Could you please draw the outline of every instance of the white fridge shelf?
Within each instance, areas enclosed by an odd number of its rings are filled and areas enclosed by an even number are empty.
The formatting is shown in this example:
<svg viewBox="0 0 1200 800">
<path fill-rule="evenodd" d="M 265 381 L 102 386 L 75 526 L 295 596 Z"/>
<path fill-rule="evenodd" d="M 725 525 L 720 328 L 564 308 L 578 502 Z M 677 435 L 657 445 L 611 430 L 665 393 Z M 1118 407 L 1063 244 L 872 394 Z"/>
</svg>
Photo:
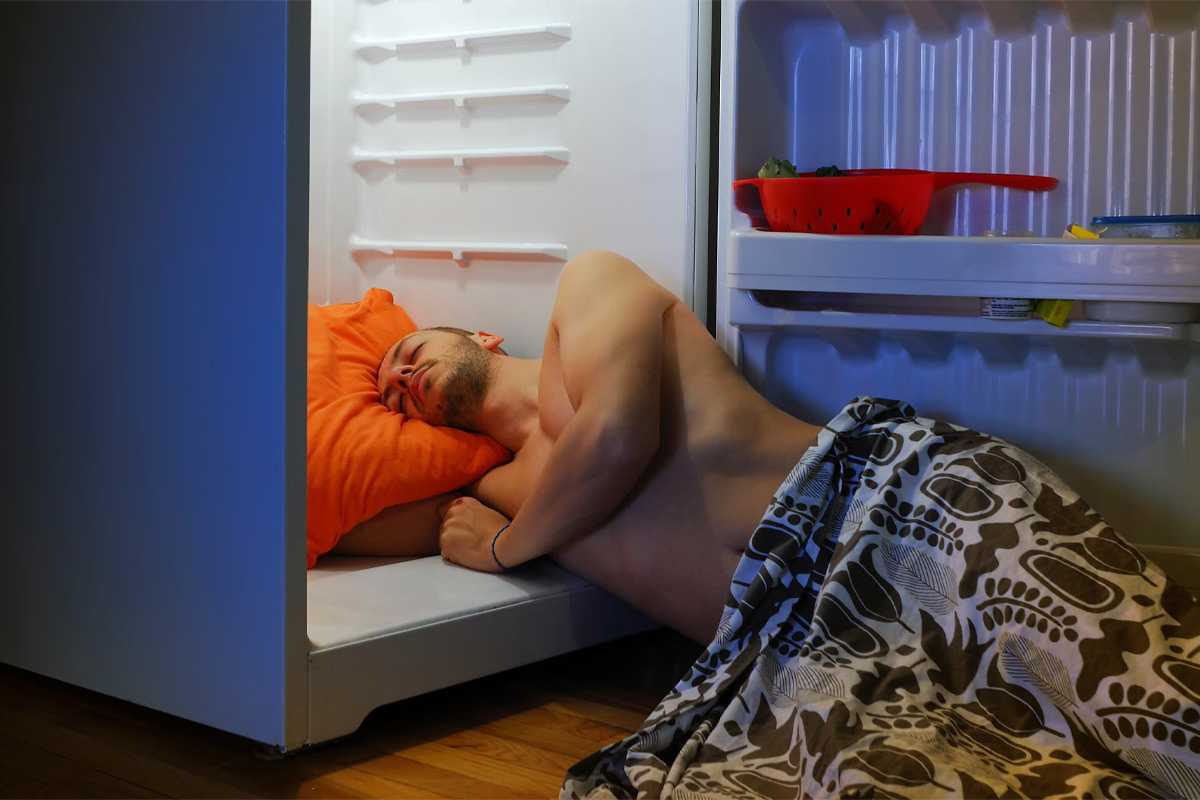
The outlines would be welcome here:
<svg viewBox="0 0 1200 800">
<path fill-rule="evenodd" d="M 479 166 L 560 166 L 569 162 L 569 151 L 566 147 L 549 146 L 532 148 L 493 148 L 446 150 L 376 152 L 359 150 L 354 153 L 352 160 L 356 167 L 375 165 L 394 168 L 426 168 L 453 167 L 464 172 Z"/>
<path fill-rule="evenodd" d="M 567 258 L 567 245 L 562 243 L 494 242 L 454 241 L 378 240 L 354 235 L 350 242 L 351 253 L 356 258 L 376 254 L 390 257 L 452 260 L 462 267 L 469 266 L 472 260 L 537 262 L 565 262 Z"/>
<path fill-rule="evenodd" d="M 531 26 L 482 29 L 468 32 L 442 33 L 422 36 L 356 40 L 355 47 L 358 55 L 366 55 L 372 52 L 399 55 L 410 52 L 424 53 L 444 50 L 448 51 L 471 50 L 483 47 L 502 47 L 535 44 L 557 44 L 568 40 L 571 34 L 570 25 L 563 22 Z"/>
<path fill-rule="evenodd" d="M 1144 240 L 922 236 L 850 236 L 780 233 L 754 229 L 732 230 L 729 239 L 727 286 L 736 289 L 912 295 L 1043 298 L 1181 303 L 1200 303 L 1200 240 Z"/>
<path fill-rule="evenodd" d="M 397 95 L 378 95 L 356 94 L 354 102 L 357 108 L 379 107 L 400 110 L 455 108 L 465 111 L 482 106 L 550 104 L 563 104 L 569 101 L 570 91 L 567 85 L 542 85 L 537 86 L 492 88 L 488 89 L 428 92 Z"/>
<path fill-rule="evenodd" d="M 756 301 L 749 291 L 733 291 L 730 297 L 730 323 L 744 329 L 762 329 L 791 327 L 814 328 L 836 328 L 853 330 L 922 333 L 959 333 L 968 335 L 1121 339 L 1148 341 L 1173 341 L 1200 345 L 1200 323 L 1136 323 L 1071 320 L 1063 327 L 1054 326 L 1039 318 L 1024 320 L 999 320 L 979 317 L 868 313 L 836 310 L 796 310 L 766 306 Z"/>
</svg>

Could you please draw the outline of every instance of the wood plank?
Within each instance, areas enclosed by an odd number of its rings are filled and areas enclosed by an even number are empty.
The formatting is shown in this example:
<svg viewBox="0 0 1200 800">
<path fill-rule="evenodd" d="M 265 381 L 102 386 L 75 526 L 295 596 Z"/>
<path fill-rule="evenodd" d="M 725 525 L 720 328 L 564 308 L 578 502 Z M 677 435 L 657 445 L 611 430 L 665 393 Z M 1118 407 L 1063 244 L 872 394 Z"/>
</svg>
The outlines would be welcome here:
<svg viewBox="0 0 1200 800">
<path fill-rule="evenodd" d="M 547 709 L 575 715 L 591 721 L 602 723 L 631 732 L 638 730 L 651 709 L 639 710 L 630 710 L 624 707 L 611 705 L 595 700 L 590 700 L 561 693 L 556 693 L 554 700 L 546 705 Z"/>
<path fill-rule="evenodd" d="M 564 776 L 551 776 L 540 770 L 530 768 L 520 764 L 507 763 L 463 748 L 453 747 L 438 743 L 430 743 L 406 749 L 401 754 L 406 758 L 431 766 L 453 771 L 473 778 L 500 786 L 506 792 L 501 796 L 517 798 L 544 798 L 557 796 Z"/>
<path fill-rule="evenodd" d="M 297 754 L 275 762 L 264 762 L 250 758 L 212 769 L 211 774 L 221 782 L 240 787 L 258 797 L 267 798 L 293 797 L 346 798 L 380 797 L 400 800 L 441 797 L 424 786 L 416 786 L 405 780 L 404 776 L 362 769 L 358 766 L 347 767 L 322 758 L 314 752 Z"/>
<path fill-rule="evenodd" d="M 130 704 L 125 704 L 124 715 L 99 714 L 81 707 L 75 700 L 80 689 L 66 687 L 60 702 L 33 707 L 21 700 L 11 699 L 7 691 L 0 695 L 1 732 L 13 738 L 104 773 L 120 777 L 147 790 L 170 796 L 187 795 L 232 798 L 251 797 L 233 785 L 223 784 L 206 777 L 207 759 L 197 762 L 188 745 L 194 741 L 203 742 L 205 728 Z M 155 737 L 153 729 L 143 730 L 137 720 L 142 714 L 153 714 L 160 718 L 162 728 Z M 203 729 L 181 737 L 170 736 L 180 725 Z M 5 683 L 29 686 L 31 681 L 25 679 Z M 121 702 L 104 697 L 105 704 L 117 704 Z"/>
<path fill-rule="evenodd" d="M 75 772 L 70 779 L 55 781 L 49 784 L 52 792 L 61 797 L 72 798 L 110 798 L 114 800 L 122 800 L 126 798 L 163 798 L 168 796 L 150 791 L 131 783 L 95 770 Z"/>
<path fill-rule="evenodd" d="M 596 743 L 606 743 L 634 732 L 637 728 L 633 726 L 612 724 L 565 711 L 555 706 L 555 701 L 549 701 L 540 707 L 518 715 L 510 716 L 507 720 L 516 723 L 548 727 L 558 732 Z"/>
<path fill-rule="evenodd" d="M 0 797 L 9 798 L 47 798 L 61 796 L 61 793 L 54 793 L 49 785 L 35 779 L 9 771 L 0 766 Z"/>
<path fill-rule="evenodd" d="M 561 780 L 567 769 L 579 760 L 556 752 L 518 741 L 494 735 L 480 729 L 471 729 L 451 736 L 443 737 L 438 743 L 462 752 L 467 752 L 502 763 L 519 764 L 532 771 L 540 772 L 556 780 Z"/>
<path fill-rule="evenodd" d="M 228 798 L 253 797 L 236 786 L 213 781 L 202 774 L 164 763 L 156 758 L 126 748 L 122 743 L 109 740 L 98 741 L 59 725 L 39 720 L 28 720 L 17 737 L 45 749 L 53 749 L 67 758 L 97 770 L 121 777 L 146 789 L 166 796 L 208 796 Z"/>
<path fill-rule="evenodd" d="M 410 759 L 400 755 L 384 754 L 358 764 L 356 768 L 369 772 L 399 778 L 412 786 L 419 787 L 429 797 L 451 798 L 455 800 L 476 800 L 480 798 L 502 798 L 519 796 L 499 784 L 461 774 L 458 770 L 445 769 Z"/>
<path fill-rule="evenodd" d="M 122 700 L 4 665 L 0 665 L 0 714 L 19 713 L 32 714 L 59 725 L 98 737 L 121 737 L 127 746 L 152 757 L 161 757 L 167 763 L 198 772 L 242 756 L 253 751 L 255 745 L 245 738 Z"/>
<path fill-rule="evenodd" d="M 470 683 L 397 702 L 374 710 L 354 734 L 340 741 L 320 746 L 317 750 L 323 758 L 347 765 L 428 742 L 522 712 L 543 701 L 535 697 L 518 696 L 507 688 L 517 676 L 494 676 Z"/>
<path fill-rule="evenodd" d="M 331 798 L 543 798 L 556 796 L 567 768 L 598 749 L 635 731 L 693 657 L 694 645 L 664 630 L 604 645 L 376 709 L 353 736 L 268 763 L 254 757 L 255 744 L 243 738 L 0 664 L 0 797 L 174 797 L 271 798 L 316 796 Z"/>
<path fill-rule="evenodd" d="M 542 707 L 480 726 L 477 730 L 570 757 L 573 763 L 614 742 L 621 740 L 634 731 L 586 719 L 577 715 Z"/>
<path fill-rule="evenodd" d="M 40 785 L 46 792 L 62 796 L 130 798 L 160 798 L 167 795 L 151 791 L 101 770 L 95 769 L 4 734 L 0 734 L 0 772 Z M 8 797 L 22 796 L 18 794 L 3 794 Z"/>
</svg>

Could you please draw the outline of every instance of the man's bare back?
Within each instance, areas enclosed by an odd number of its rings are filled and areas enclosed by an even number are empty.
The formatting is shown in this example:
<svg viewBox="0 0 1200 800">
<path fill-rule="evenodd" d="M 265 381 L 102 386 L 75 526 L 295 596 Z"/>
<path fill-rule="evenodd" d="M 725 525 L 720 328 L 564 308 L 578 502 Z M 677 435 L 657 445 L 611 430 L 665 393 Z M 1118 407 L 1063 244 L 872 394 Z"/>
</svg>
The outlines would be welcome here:
<svg viewBox="0 0 1200 800">
<path fill-rule="evenodd" d="M 660 448 L 626 502 L 597 530 L 555 551 L 552 556 L 567 568 L 698 641 L 707 642 L 715 631 L 733 571 L 749 538 L 782 480 L 815 438 L 817 429 L 774 408 L 747 384 L 698 319 L 678 301 L 663 318 L 664 340 Z M 538 402 L 542 425 L 532 458 L 514 466 L 525 471 L 524 485 L 532 487 L 565 420 L 573 413 L 554 351 L 544 354 Z M 524 499 L 480 497 L 481 501 L 513 515 Z"/>
<path fill-rule="evenodd" d="M 819 429 L 777 410 L 749 385 L 693 313 L 629 262 L 609 253 L 593 253 L 572 262 L 565 272 L 536 377 L 536 391 L 525 433 L 507 443 L 515 452 L 513 461 L 484 476 L 471 492 L 486 508 L 465 501 L 448 510 L 442 528 L 441 549 L 448 558 L 478 569 L 548 553 L 569 569 L 699 642 L 708 642 L 715 632 L 735 565 L 779 484 L 814 440 Z M 585 449 L 591 429 L 608 425 L 606 403 L 618 410 L 636 399 L 651 432 L 634 427 L 632 453 L 600 443 L 591 459 L 563 449 Z M 589 315 L 598 291 L 617 294 L 630 318 Z M 513 531 L 514 545 L 495 535 L 511 517 L 515 526 L 534 503 L 543 511 L 534 527 Z M 596 487 L 577 486 L 591 470 L 602 471 L 615 464 L 613 470 L 638 469 L 622 487 L 620 475 L 598 477 Z M 601 417 L 579 418 L 590 403 L 600 407 Z M 518 550 L 534 536 L 544 536 L 542 553 L 535 544 Z M 571 502 L 596 505 L 572 516 Z M 600 326 L 630 327 L 629 332 L 599 330 Z M 505 395 L 504 380 L 488 394 Z M 479 428 L 491 433 L 486 412 Z M 637 443 L 650 438 L 645 454 Z M 559 472 L 578 472 L 570 481 Z M 494 545 L 495 556 L 479 550 Z M 508 428 L 519 428 L 508 414 Z M 430 371 L 430 387 L 439 373 Z M 591 495 L 606 492 L 607 501 Z M 505 407 L 521 406 L 512 398 Z"/>
</svg>

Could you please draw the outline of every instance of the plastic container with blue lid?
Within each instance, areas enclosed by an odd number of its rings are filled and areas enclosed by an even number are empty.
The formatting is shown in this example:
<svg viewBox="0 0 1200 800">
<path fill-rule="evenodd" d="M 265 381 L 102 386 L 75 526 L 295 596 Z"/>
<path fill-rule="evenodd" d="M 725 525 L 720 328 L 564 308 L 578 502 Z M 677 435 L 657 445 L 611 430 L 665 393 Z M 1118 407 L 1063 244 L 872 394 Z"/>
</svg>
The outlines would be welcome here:
<svg viewBox="0 0 1200 800">
<path fill-rule="evenodd" d="M 1103 238 L 1149 238 L 1200 239 L 1200 215 L 1153 215 L 1151 216 L 1104 216 L 1092 217 L 1091 230 Z"/>
</svg>

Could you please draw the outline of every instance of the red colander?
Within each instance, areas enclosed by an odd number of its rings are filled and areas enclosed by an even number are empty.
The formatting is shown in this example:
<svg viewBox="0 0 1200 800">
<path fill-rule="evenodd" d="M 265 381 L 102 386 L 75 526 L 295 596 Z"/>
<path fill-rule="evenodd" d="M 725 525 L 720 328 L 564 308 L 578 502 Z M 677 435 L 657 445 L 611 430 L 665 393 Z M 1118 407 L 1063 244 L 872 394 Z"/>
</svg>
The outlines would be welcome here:
<svg viewBox="0 0 1200 800">
<path fill-rule="evenodd" d="M 735 181 L 735 206 L 754 217 L 765 216 L 771 231 L 840 234 L 910 235 L 918 232 L 925 220 L 934 191 L 950 186 L 972 183 L 1043 192 L 1057 186 L 1057 179 L 1043 176 L 977 173 L 938 172 L 901 169 L 846 170 L 840 177 L 815 177 L 810 172 L 795 178 L 755 178 Z M 754 203 L 745 186 L 756 186 L 761 201 L 762 213 Z"/>
</svg>

